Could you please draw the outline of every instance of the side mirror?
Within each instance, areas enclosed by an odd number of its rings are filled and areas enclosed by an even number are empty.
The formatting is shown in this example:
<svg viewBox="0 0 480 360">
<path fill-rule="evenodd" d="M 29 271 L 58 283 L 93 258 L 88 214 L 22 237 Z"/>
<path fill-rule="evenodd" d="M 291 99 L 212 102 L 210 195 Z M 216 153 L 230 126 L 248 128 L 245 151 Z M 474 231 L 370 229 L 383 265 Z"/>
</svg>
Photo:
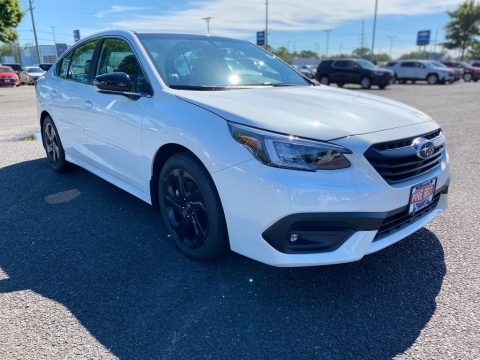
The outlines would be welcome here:
<svg viewBox="0 0 480 360">
<path fill-rule="evenodd" d="M 133 90 L 133 85 L 129 77 L 126 73 L 122 72 L 113 72 L 99 75 L 94 78 L 93 83 L 99 90 L 109 92 L 114 92 L 129 93 Z"/>
</svg>

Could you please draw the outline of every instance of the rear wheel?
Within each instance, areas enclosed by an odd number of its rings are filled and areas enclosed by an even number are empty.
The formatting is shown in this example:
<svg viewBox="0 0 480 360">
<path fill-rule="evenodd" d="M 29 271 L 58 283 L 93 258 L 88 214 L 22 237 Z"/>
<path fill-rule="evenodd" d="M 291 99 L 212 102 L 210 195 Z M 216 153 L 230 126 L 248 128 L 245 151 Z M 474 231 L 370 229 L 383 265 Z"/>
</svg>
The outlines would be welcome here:
<svg viewBox="0 0 480 360">
<path fill-rule="evenodd" d="M 56 127 L 51 117 L 47 116 L 43 122 L 42 131 L 42 139 L 44 148 L 46 152 L 47 158 L 52 169 L 57 172 L 62 173 L 68 170 L 69 164 L 65 158 L 65 152 Z"/>
<path fill-rule="evenodd" d="M 188 153 L 180 153 L 169 158 L 161 170 L 158 185 L 158 196 L 161 217 L 166 228 L 178 249 L 186 255 L 199 260 L 210 260 L 224 255 L 228 249 L 228 238 L 223 209 L 213 181 L 207 171 L 197 159 Z"/>
<path fill-rule="evenodd" d="M 361 79 L 360 84 L 362 89 L 370 89 L 371 87 L 371 81 L 370 77 L 366 76 Z"/>
<path fill-rule="evenodd" d="M 473 78 L 472 74 L 468 73 L 466 73 L 463 75 L 463 79 L 465 82 L 469 82 L 472 81 L 472 76 Z"/>
</svg>

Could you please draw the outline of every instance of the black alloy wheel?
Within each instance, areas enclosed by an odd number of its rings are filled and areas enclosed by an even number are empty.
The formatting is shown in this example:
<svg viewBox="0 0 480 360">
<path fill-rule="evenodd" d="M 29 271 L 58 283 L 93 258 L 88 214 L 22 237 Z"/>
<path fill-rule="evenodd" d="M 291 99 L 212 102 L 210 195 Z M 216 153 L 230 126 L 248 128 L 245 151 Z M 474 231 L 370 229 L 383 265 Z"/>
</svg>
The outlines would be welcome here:
<svg viewBox="0 0 480 360">
<path fill-rule="evenodd" d="M 166 162 L 160 174 L 159 185 L 159 198 L 160 212 L 164 223 L 175 244 L 182 252 L 191 257 L 201 260 L 209 260 L 223 255 L 228 247 L 226 228 L 222 207 L 213 183 L 208 173 L 194 157 L 186 153 L 182 153 L 173 156 Z"/>
<path fill-rule="evenodd" d="M 68 168 L 68 163 L 65 159 L 65 155 L 63 147 L 56 127 L 52 119 L 47 116 L 43 123 L 42 132 L 42 137 L 43 145 L 45 149 L 48 161 L 53 170 L 60 173 L 65 172 Z"/>
</svg>

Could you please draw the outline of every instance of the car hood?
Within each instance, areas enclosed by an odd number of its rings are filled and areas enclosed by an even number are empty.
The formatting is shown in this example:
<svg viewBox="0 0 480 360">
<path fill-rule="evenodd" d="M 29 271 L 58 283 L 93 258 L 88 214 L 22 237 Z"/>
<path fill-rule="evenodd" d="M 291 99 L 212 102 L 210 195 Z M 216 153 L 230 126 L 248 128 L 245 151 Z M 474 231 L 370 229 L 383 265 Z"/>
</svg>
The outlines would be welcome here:
<svg viewBox="0 0 480 360">
<path fill-rule="evenodd" d="M 0 73 L 0 77 L 3 78 L 8 78 L 15 77 L 17 76 L 15 72 L 11 72 L 7 73 Z"/>
<path fill-rule="evenodd" d="M 44 75 L 44 72 L 35 72 L 33 73 L 27 73 L 27 75 L 34 77 L 40 77 Z"/>
<path fill-rule="evenodd" d="M 220 91 L 195 91 L 181 90 L 175 92 L 178 98 L 196 105 L 214 113 L 230 121 L 280 133 L 321 140 L 329 140 L 352 135 L 362 134 L 411 125 L 432 120 L 427 115 L 407 105 L 381 97 L 364 94 L 354 91 L 337 89 L 326 86 L 294 86 L 277 88 L 270 87 Z"/>
</svg>

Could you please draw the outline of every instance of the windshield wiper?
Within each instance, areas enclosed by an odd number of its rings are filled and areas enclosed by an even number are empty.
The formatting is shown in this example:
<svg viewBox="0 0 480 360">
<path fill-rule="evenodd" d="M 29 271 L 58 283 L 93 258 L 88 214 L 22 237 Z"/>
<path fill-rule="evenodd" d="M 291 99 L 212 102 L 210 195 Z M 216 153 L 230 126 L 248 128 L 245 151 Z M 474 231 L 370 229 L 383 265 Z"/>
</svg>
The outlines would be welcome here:
<svg viewBox="0 0 480 360">
<path fill-rule="evenodd" d="M 173 89 L 184 90 L 195 90 L 208 91 L 227 90 L 230 88 L 226 86 L 211 86 L 191 85 L 169 85 L 169 87 Z"/>
</svg>

